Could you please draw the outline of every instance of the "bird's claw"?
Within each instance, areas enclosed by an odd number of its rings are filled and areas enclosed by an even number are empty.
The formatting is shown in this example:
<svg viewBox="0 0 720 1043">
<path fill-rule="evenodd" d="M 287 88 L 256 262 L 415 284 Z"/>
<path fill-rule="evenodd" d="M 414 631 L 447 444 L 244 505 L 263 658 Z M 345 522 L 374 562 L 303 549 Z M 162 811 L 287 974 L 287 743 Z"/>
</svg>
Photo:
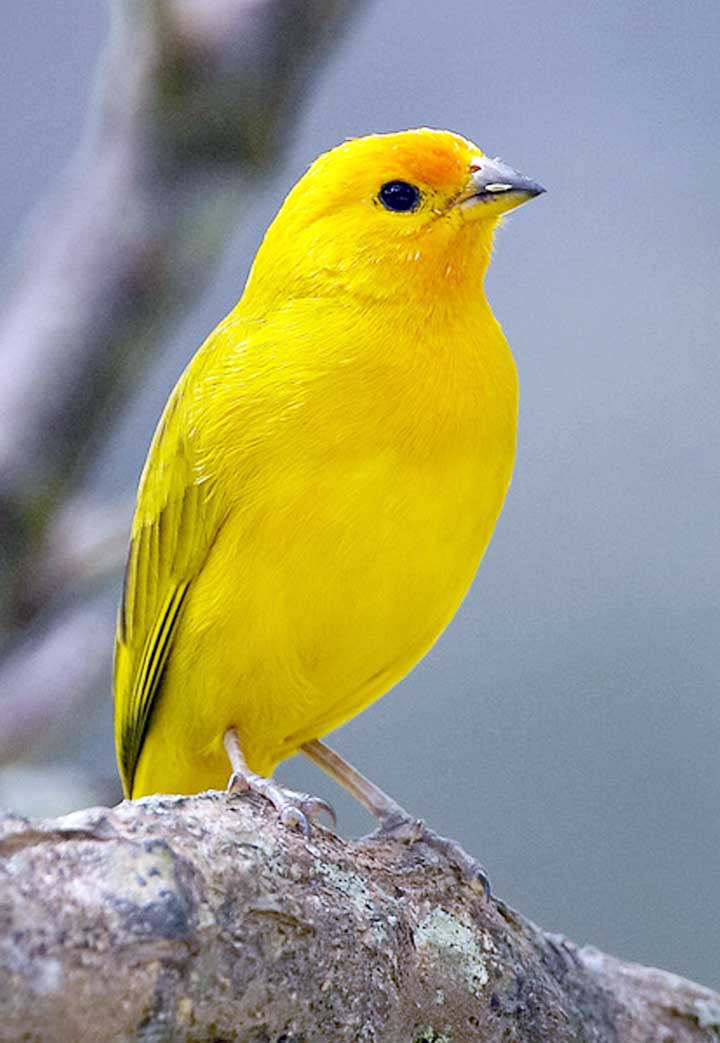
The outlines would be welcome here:
<svg viewBox="0 0 720 1043">
<path fill-rule="evenodd" d="M 324 814 L 330 819 L 331 827 L 335 831 L 337 824 L 337 817 L 334 809 L 330 803 L 321 798 L 309 795 L 303 795 L 303 809 L 310 819 L 315 823 Z"/>
<path fill-rule="evenodd" d="M 483 894 L 486 899 L 491 898 L 491 888 L 489 879 L 486 871 L 479 861 L 469 854 L 457 841 L 443 837 L 431 830 L 425 827 L 419 841 L 442 855 L 458 872 L 462 880 L 472 889 Z"/>
<path fill-rule="evenodd" d="M 231 776 L 227 786 L 227 794 L 254 792 L 270 801 L 277 810 L 281 824 L 292 829 L 298 829 L 308 840 L 311 834 L 311 828 L 323 814 L 327 815 L 334 831 L 336 824 L 336 816 L 333 808 L 328 802 L 320 798 L 286 789 L 278 785 L 274 781 L 252 773 L 246 774 L 235 770 Z"/>
<path fill-rule="evenodd" d="M 464 882 L 474 890 L 483 894 L 486 899 L 491 899 L 491 885 L 485 868 L 456 841 L 442 837 L 430 830 L 426 830 L 422 841 L 443 854 L 446 859 L 457 869 Z"/>
<path fill-rule="evenodd" d="M 279 809 L 280 819 L 283 824 L 291 828 L 298 828 L 309 839 L 311 831 L 311 823 L 315 824 L 324 813 L 330 820 L 333 831 L 336 827 L 336 814 L 331 805 L 325 800 L 306 794 L 296 794 L 285 801 Z"/>
<path fill-rule="evenodd" d="M 231 775 L 226 788 L 226 793 L 229 795 L 239 793 L 245 793 L 251 790 L 250 781 L 240 772 L 235 771 Z"/>
<path fill-rule="evenodd" d="M 411 844 L 417 842 L 423 838 L 426 828 L 423 820 L 417 819 L 398 811 L 392 813 L 382 820 L 376 829 L 369 837 L 375 839 L 391 839 Z"/>
<path fill-rule="evenodd" d="M 398 810 L 387 816 L 373 832 L 363 839 L 372 840 L 391 839 L 410 844 L 422 843 L 439 853 L 457 870 L 462 880 L 472 889 L 483 894 L 486 899 L 491 898 L 491 889 L 489 879 L 483 866 L 473 857 L 466 852 L 458 842 L 443 837 L 427 827 L 424 822 Z"/>
<path fill-rule="evenodd" d="M 301 808 L 294 804 L 288 802 L 279 809 L 279 819 L 282 825 L 292 829 L 297 829 L 301 831 L 307 840 L 311 834 L 311 827 L 307 816 Z"/>
</svg>

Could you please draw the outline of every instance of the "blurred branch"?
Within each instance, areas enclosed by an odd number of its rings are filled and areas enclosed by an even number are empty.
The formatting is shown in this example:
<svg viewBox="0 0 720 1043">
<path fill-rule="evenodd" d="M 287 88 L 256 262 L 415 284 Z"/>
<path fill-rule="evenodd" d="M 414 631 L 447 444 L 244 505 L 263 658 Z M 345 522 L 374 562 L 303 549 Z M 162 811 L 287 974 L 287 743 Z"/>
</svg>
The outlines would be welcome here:
<svg viewBox="0 0 720 1043">
<path fill-rule="evenodd" d="M 108 695 L 110 666 L 112 658 L 114 612 L 97 606 L 95 598 L 73 605 L 45 627 L 38 627 L 11 648 L 0 669 L 0 764 L 26 757 L 40 741 L 47 742 L 57 724 L 100 694 Z"/>
<path fill-rule="evenodd" d="M 51 604 L 63 591 L 72 593 L 69 599 L 60 598 L 54 609 L 39 618 L 12 643 L 0 663 L 0 765 L 25 758 L 54 735 L 54 727 L 108 691 L 113 648 L 114 610 L 92 595 L 123 568 L 132 511 L 132 503 L 97 503 L 78 497 L 62 505 L 48 527 L 45 539 L 25 571 L 24 585 L 33 604 Z"/>
<path fill-rule="evenodd" d="M 386 841 L 346 842 L 318 828 L 311 842 L 279 825 L 276 814 L 256 798 L 210 793 L 189 798 L 155 797 L 109 809 L 97 808 L 38 825 L 10 815 L 0 822 L 0 872 L 5 930 L 0 945 L 0 1039 L 53 1041 L 210 1040 L 411 1043 L 577 1043 L 581 1040 L 602 1043 L 709 1043 L 720 1030 L 720 995 L 671 974 L 625 963 L 544 932 L 496 900 L 487 901 L 468 888 L 431 852 Z"/>
<path fill-rule="evenodd" d="M 178 319 L 204 288 L 220 251 L 251 198 L 251 186 L 286 143 L 305 84 L 325 47 L 359 4 L 344 0 L 120 0 L 110 6 L 112 25 L 109 47 L 101 62 L 95 105 L 86 136 L 58 191 L 35 216 L 27 234 L 13 292 L 3 308 L 0 335 L 0 634 L 21 625 L 43 607 L 24 582 L 28 567 L 82 457 L 86 458 L 101 435 L 110 410 L 140 379 L 168 325 Z"/>
<path fill-rule="evenodd" d="M 60 591 L 86 592 L 123 572 L 134 505 L 130 497 L 115 502 L 94 500 L 87 496 L 79 496 L 63 503 L 48 524 L 43 541 L 24 573 L 23 582 L 27 601 L 37 605 L 47 605 Z"/>
</svg>

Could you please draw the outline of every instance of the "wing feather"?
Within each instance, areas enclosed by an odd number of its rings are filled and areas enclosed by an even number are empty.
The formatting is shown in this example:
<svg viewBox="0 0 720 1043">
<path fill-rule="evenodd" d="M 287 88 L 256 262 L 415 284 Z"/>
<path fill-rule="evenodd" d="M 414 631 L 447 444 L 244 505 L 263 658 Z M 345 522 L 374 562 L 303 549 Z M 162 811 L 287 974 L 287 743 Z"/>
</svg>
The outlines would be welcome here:
<svg viewBox="0 0 720 1043">
<path fill-rule="evenodd" d="M 187 436 L 193 429 L 184 401 L 185 378 L 180 381 L 168 403 L 156 433 L 141 480 L 127 563 L 122 603 L 117 624 L 115 666 L 115 735 L 118 760 L 125 793 L 131 796 L 135 772 L 177 630 L 188 591 L 204 561 L 223 519 L 214 493 L 212 479 L 200 467 L 197 454 Z"/>
</svg>

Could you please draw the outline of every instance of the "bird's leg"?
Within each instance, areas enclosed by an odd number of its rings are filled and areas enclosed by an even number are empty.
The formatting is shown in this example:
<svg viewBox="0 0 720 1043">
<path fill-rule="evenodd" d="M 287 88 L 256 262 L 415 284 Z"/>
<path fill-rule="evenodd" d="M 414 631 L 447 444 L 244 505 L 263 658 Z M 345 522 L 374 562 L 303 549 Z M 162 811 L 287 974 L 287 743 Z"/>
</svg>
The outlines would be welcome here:
<svg viewBox="0 0 720 1043">
<path fill-rule="evenodd" d="M 330 748 L 318 740 L 312 740 L 301 747 L 303 752 L 317 765 L 351 793 L 379 822 L 379 827 L 371 836 L 377 838 L 390 837 L 411 843 L 422 842 L 440 853 L 455 867 L 466 882 L 490 896 L 490 884 L 484 868 L 455 841 L 442 837 L 426 826 L 422 820 L 415 819 L 395 801 Z"/>
<path fill-rule="evenodd" d="M 279 818 L 283 825 L 300 829 L 308 839 L 310 835 L 312 823 L 323 813 L 328 814 L 334 828 L 336 821 L 335 813 L 330 804 L 323 800 L 307 794 L 302 794 L 281 786 L 273 780 L 251 771 L 248 766 L 243 755 L 237 730 L 231 727 L 224 734 L 223 743 L 232 767 L 232 774 L 228 783 L 227 792 L 232 793 L 252 791 L 270 801 L 279 813 Z"/>
</svg>

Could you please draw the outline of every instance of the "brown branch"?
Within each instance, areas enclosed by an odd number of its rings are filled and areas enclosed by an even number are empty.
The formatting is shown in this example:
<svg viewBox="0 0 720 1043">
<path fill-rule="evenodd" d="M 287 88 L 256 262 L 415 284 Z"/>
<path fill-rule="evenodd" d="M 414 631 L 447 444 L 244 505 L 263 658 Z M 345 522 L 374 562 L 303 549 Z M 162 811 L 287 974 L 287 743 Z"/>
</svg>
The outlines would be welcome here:
<svg viewBox="0 0 720 1043">
<path fill-rule="evenodd" d="M 46 203 L 29 228 L 14 291 L 2 309 L 0 337 L 0 632 L 23 623 L 42 606 L 34 603 L 23 581 L 26 567 L 76 468 L 79 456 L 89 453 L 107 421 L 108 409 L 139 379 L 166 329 L 201 293 L 225 242 L 252 196 L 252 185 L 284 147 L 307 80 L 324 48 L 359 4 L 342 0 L 120 0 L 110 6 L 113 23 L 90 126 L 59 191 Z"/>
<path fill-rule="evenodd" d="M 377 842 L 347 843 L 319 829 L 310 842 L 278 826 L 275 815 L 253 797 L 231 798 L 212 793 L 190 798 L 160 797 L 81 813 L 37 826 L 10 816 L 0 824 L 0 864 L 3 928 L 0 938 L 0 1039 L 56 1041 L 164 1040 L 263 1043 L 420 1043 L 581 1043 L 709 1043 L 720 1036 L 720 995 L 670 974 L 624 963 L 543 932 L 496 900 L 488 902 L 459 883 L 453 872 L 429 851 Z"/>
</svg>

